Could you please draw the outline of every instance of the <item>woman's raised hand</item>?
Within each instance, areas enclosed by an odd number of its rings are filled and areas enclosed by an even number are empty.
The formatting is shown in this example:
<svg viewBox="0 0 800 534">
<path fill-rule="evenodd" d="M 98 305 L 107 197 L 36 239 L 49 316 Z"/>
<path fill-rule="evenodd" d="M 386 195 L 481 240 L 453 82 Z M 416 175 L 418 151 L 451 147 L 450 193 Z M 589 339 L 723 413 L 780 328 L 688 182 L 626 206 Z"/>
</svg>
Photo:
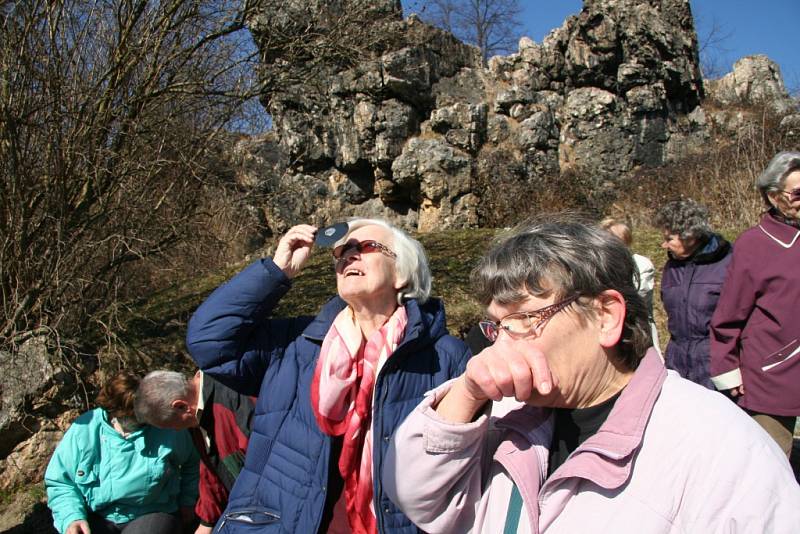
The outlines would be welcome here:
<svg viewBox="0 0 800 534">
<path fill-rule="evenodd" d="M 297 275 L 303 267 L 307 260 L 312 249 L 317 228 L 315 226 L 302 224 L 292 227 L 288 231 L 280 240 L 273 256 L 273 261 L 284 273 L 290 279 Z"/>
<path fill-rule="evenodd" d="M 465 373 L 454 382 L 453 386 L 437 407 L 436 411 L 444 418 L 453 422 L 470 422 L 488 400 L 498 401 L 505 397 L 514 397 L 520 401 L 528 401 L 535 392 L 543 396 L 550 394 L 556 384 L 544 354 L 534 345 L 523 340 L 513 340 L 506 336 L 501 336 L 496 342 L 469 360 Z"/>
</svg>

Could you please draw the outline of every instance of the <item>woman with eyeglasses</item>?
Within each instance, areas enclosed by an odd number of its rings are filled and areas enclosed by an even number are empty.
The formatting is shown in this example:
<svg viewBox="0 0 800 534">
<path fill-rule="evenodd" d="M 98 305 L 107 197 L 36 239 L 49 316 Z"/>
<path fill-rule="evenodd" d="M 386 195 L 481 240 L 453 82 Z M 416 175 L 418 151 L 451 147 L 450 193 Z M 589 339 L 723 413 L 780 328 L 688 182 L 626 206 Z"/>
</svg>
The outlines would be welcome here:
<svg viewBox="0 0 800 534">
<path fill-rule="evenodd" d="M 712 229 L 709 220 L 709 212 L 706 207 L 690 199 L 667 202 L 655 215 L 655 225 L 662 230 L 664 239 L 661 245 L 667 252 L 668 259 L 663 269 L 661 280 L 661 299 L 668 319 L 667 324 L 670 337 L 665 353 L 666 367 L 678 371 L 683 377 L 713 390 L 714 386 L 710 378 L 709 327 L 732 256 L 731 244 Z"/>
<path fill-rule="evenodd" d="M 471 358 L 463 375 L 433 390 L 396 431 L 384 465 L 383 486 L 394 502 L 424 531 L 431 534 L 472 533 L 559 534 L 592 533 L 625 534 L 795 532 L 800 522 L 800 489 L 778 447 L 742 412 L 726 398 L 668 371 L 651 343 L 647 309 L 633 282 L 635 264 L 624 243 L 600 227 L 569 216 L 551 216 L 523 226 L 488 252 L 473 272 L 473 286 L 489 317 L 480 326 L 493 345 Z"/>
<path fill-rule="evenodd" d="M 717 389 L 729 392 L 737 401 L 778 443 L 788 456 L 791 452 L 796 419 L 800 414 L 800 152 L 781 152 L 776 155 L 757 179 L 756 185 L 766 205 L 766 210 L 758 224 L 741 234 L 735 243 L 732 263 L 711 323 L 711 369 L 712 379 Z"/>
<path fill-rule="evenodd" d="M 428 391 L 464 371 L 469 352 L 464 343 L 447 334 L 443 304 L 430 297 L 431 277 L 422 244 L 383 220 L 357 219 L 350 221 L 344 235 L 334 245 L 333 256 L 338 295 L 326 303 L 316 317 L 273 318 L 272 311 L 307 262 L 319 230 L 311 225 L 294 226 L 280 239 L 273 257 L 259 260 L 214 291 L 198 309 L 189 323 L 187 341 L 190 353 L 203 371 L 243 394 L 258 396 L 255 418 L 244 465 L 215 533 L 285 532 L 312 533 L 322 532 L 387 533 L 417 532 L 415 527 L 384 494 L 379 476 L 392 432 Z"/>
</svg>

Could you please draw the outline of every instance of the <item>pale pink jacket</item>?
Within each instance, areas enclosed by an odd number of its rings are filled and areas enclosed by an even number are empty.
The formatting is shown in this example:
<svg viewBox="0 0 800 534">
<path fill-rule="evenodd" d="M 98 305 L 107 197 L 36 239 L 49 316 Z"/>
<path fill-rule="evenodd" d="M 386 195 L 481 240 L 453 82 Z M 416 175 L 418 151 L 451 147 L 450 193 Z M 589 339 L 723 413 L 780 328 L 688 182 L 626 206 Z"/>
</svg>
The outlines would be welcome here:
<svg viewBox="0 0 800 534">
<path fill-rule="evenodd" d="M 502 533 L 512 480 L 519 488 L 524 502 L 520 532 L 556 534 L 599 533 L 800 533 L 800 490 L 784 454 L 761 428 L 725 397 L 668 372 L 654 349 L 649 351 L 598 433 L 587 440 L 545 482 L 552 425 L 547 411 L 508 400 L 493 405 L 491 416 L 484 414 L 473 423 L 455 424 L 442 420 L 432 408 L 449 388 L 450 382 L 431 392 L 398 429 L 383 467 L 384 490 L 419 527 L 430 533 Z"/>
</svg>

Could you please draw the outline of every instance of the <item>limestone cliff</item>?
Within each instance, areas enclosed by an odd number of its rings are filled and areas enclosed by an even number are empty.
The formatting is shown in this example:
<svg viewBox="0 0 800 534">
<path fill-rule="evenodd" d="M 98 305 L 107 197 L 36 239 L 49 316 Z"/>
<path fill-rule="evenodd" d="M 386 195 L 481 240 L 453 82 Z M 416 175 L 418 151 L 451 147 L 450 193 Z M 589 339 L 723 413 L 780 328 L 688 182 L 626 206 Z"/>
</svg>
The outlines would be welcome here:
<svg viewBox="0 0 800 534">
<path fill-rule="evenodd" d="M 497 180 L 544 180 L 558 173 L 579 172 L 592 175 L 592 187 L 608 187 L 624 175 L 642 166 L 657 166 L 681 156 L 703 142 L 707 136 L 695 30 L 688 0 L 586 0 L 582 10 L 537 44 L 523 37 L 517 54 L 493 58 L 484 69 L 477 50 L 412 17 L 404 21 L 397 1 L 341 0 L 337 2 L 281 2 L 267 8 L 249 24 L 265 59 L 262 76 L 268 89 L 262 101 L 273 118 L 276 134 L 273 149 L 287 161 L 286 169 L 267 178 L 272 200 L 266 208 L 266 221 L 276 233 L 299 221 L 321 222 L 355 214 L 384 216 L 415 230 L 479 225 L 480 198 L 476 193 L 476 181 L 498 170 Z M 494 162 L 511 158 L 515 162 L 514 176 L 505 176 Z M 281 42 L 304 42 L 310 50 L 290 49 Z"/>
</svg>

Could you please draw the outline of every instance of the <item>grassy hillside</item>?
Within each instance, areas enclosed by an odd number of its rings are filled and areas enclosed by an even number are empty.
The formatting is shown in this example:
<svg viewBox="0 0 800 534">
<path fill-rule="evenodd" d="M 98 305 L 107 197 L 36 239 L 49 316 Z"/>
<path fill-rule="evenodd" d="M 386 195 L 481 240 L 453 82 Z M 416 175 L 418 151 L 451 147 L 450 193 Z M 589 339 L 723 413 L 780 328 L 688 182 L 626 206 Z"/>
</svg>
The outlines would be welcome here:
<svg viewBox="0 0 800 534">
<path fill-rule="evenodd" d="M 171 367 L 188 369 L 192 365 L 185 352 L 184 339 L 187 321 L 193 311 L 212 290 L 248 263 L 243 261 L 218 274 L 182 281 L 163 291 L 150 295 L 131 305 L 123 316 L 117 337 L 127 348 L 123 357 L 139 368 Z M 438 232 L 418 236 L 428 252 L 433 276 L 433 294 L 444 299 L 448 317 L 448 327 L 453 335 L 463 335 L 482 315 L 482 308 L 470 295 L 469 276 L 478 259 L 487 249 L 499 231 L 491 229 L 471 229 Z M 315 314 L 324 302 L 335 293 L 335 282 L 329 249 L 315 249 L 309 262 L 301 274 L 295 279 L 294 286 L 275 311 L 276 316 Z M 655 228 L 641 226 L 635 229 L 634 251 L 650 258 L 658 269 L 657 284 L 666 258 L 665 252 L 660 248 L 661 234 Z M 656 285 L 655 313 L 662 346 L 668 341 L 665 325 L 665 317 Z M 738 231 L 722 231 L 727 238 L 734 239 Z"/>
</svg>

